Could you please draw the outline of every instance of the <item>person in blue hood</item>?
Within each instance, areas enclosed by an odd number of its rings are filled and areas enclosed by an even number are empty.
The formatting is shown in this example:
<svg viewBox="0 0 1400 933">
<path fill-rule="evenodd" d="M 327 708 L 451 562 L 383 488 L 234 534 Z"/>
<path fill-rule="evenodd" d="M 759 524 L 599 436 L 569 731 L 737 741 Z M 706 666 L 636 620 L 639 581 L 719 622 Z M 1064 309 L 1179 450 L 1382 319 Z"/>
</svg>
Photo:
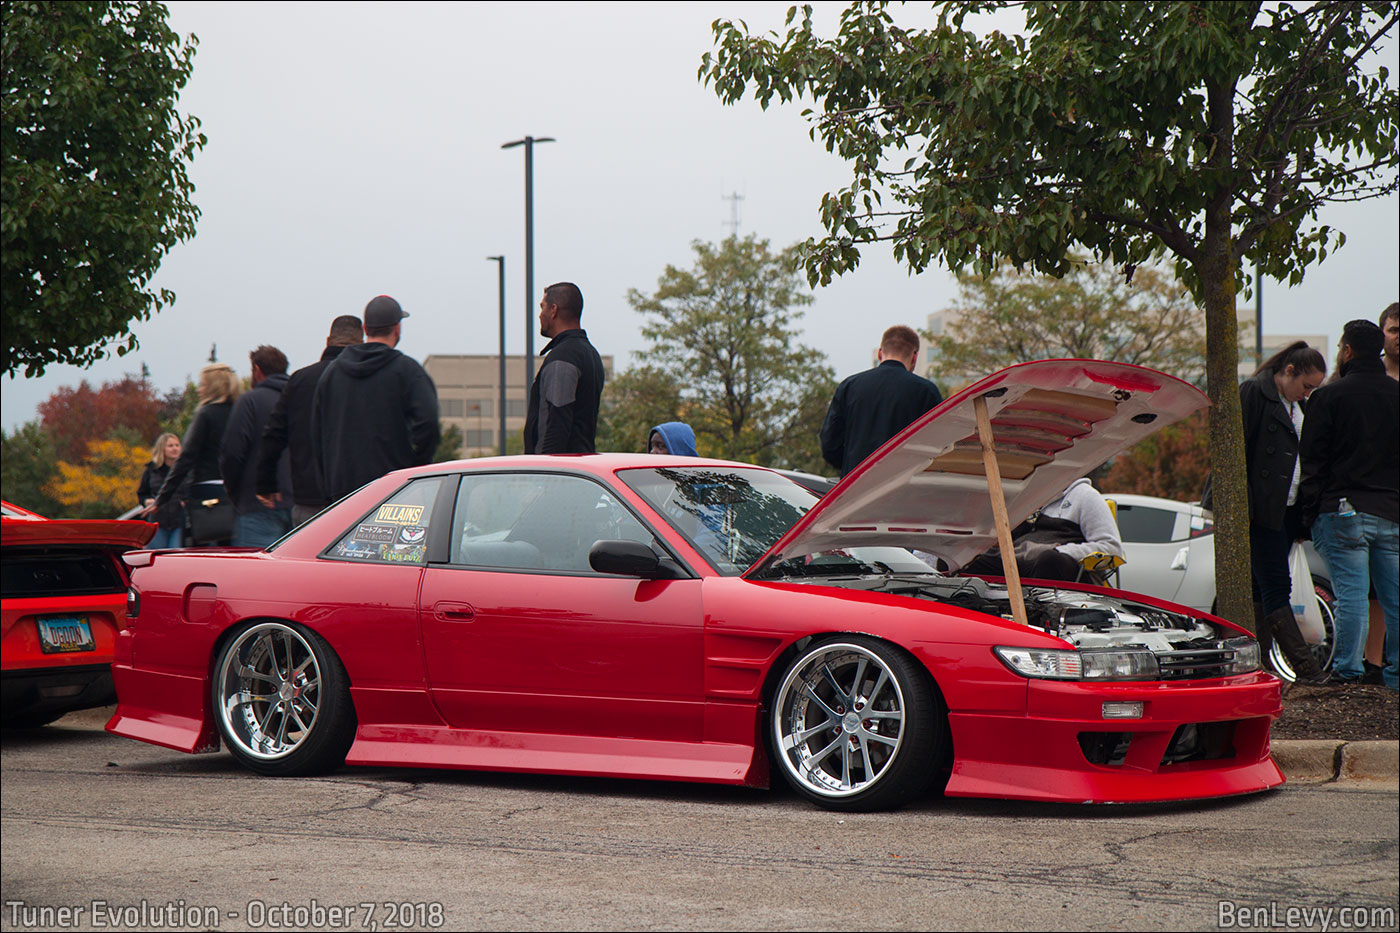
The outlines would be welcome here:
<svg viewBox="0 0 1400 933">
<path fill-rule="evenodd" d="M 652 454 L 670 454 L 680 456 L 698 456 L 693 428 L 682 422 L 668 422 L 652 428 L 649 434 L 648 452 Z"/>
</svg>

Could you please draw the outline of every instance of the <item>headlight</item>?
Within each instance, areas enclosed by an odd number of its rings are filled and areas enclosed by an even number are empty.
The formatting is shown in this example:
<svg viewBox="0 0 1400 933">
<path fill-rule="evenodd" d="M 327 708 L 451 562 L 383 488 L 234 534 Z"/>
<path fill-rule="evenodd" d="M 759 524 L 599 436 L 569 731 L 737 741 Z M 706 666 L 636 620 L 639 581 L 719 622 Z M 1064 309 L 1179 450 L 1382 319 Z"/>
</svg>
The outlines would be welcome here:
<svg viewBox="0 0 1400 933">
<path fill-rule="evenodd" d="M 1160 676 L 1156 655 L 1148 649 L 1095 649 L 1080 651 L 1083 662 L 1083 680 L 1155 680 Z"/>
<path fill-rule="evenodd" d="M 1227 673 L 1232 674 L 1240 674 L 1255 671 L 1261 669 L 1261 655 L 1259 642 L 1255 639 L 1247 636 L 1225 640 L 1224 644 L 1226 648 L 1233 649 L 1234 653 L 1233 663 L 1229 667 Z"/>
<path fill-rule="evenodd" d="M 1000 646 L 993 648 L 997 656 L 1011 669 L 1022 676 L 1046 679 L 1098 681 L 1125 680 L 1158 680 L 1159 672 L 1155 655 L 1149 649 L 1093 649 L 1081 651 L 1054 649 L 1034 649 Z"/>
</svg>

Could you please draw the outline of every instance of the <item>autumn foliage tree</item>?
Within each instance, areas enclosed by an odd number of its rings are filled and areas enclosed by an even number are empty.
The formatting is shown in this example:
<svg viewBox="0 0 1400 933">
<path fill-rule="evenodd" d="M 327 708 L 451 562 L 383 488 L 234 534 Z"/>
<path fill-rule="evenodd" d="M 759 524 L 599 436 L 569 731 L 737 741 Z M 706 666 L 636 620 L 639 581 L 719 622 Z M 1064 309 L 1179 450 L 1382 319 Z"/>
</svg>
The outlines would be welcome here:
<svg viewBox="0 0 1400 933">
<path fill-rule="evenodd" d="M 168 402 L 157 394 L 145 380 L 129 374 L 120 380 L 105 382 L 100 389 L 94 389 L 85 379 L 75 388 L 62 386 L 38 407 L 41 425 L 51 438 L 58 457 L 71 463 L 80 462 L 86 457 L 89 445 L 110 436 L 114 429 L 124 429 L 134 440 L 141 439 L 149 446 L 162 430 L 162 421 L 168 413 Z"/>
<path fill-rule="evenodd" d="M 1115 458 L 1098 485 L 1104 491 L 1155 496 L 1181 501 L 1199 501 L 1210 469 L 1207 423 L 1205 412 L 1197 413 L 1152 435 Z"/>
<path fill-rule="evenodd" d="M 149 460 L 153 440 L 166 430 L 181 436 L 192 416 L 197 399 L 193 384 L 161 394 L 152 388 L 146 373 L 108 382 L 96 390 L 84 380 L 76 387 L 61 387 L 39 406 L 39 418 L 4 436 L 3 486 L 6 499 L 52 518 L 113 517 L 135 504 L 141 468 L 130 469 L 133 457 L 140 465 Z"/>
<path fill-rule="evenodd" d="M 45 487 L 45 492 L 66 508 L 66 516 L 81 518 L 112 518 L 138 503 L 136 493 L 144 467 L 151 457 L 149 448 L 134 445 L 120 439 L 96 440 L 90 444 L 82 461 L 75 463 L 60 459 L 55 465 L 55 473 Z"/>
</svg>

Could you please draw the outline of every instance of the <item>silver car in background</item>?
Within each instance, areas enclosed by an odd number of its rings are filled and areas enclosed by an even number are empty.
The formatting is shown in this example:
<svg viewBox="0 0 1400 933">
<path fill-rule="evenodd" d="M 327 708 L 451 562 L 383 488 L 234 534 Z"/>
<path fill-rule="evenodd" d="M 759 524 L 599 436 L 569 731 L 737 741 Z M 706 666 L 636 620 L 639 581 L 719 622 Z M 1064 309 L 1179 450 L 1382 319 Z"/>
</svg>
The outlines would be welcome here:
<svg viewBox="0 0 1400 933">
<path fill-rule="evenodd" d="M 1114 502 L 1126 560 L 1119 570 L 1118 587 L 1175 602 L 1200 610 L 1214 613 L 1216 605 L 1214 530 L 1212 514 L 1197 503 L 1180 502 L 1163 498 L 1130 494 L 1105 493 L 1105 498 Z M 1321 610 L 1327 639 L 1312 648 L 1321 668 L 1329 668 L 1334 650 L 1332 604 L 1333 598 L 1327 565 L 1309 542 L 1305 548 Z M 1291 666 L 1275 642 L 1267 661 L 1281 679 L 1290 682 L 1296 678 Z"/>
</svg>

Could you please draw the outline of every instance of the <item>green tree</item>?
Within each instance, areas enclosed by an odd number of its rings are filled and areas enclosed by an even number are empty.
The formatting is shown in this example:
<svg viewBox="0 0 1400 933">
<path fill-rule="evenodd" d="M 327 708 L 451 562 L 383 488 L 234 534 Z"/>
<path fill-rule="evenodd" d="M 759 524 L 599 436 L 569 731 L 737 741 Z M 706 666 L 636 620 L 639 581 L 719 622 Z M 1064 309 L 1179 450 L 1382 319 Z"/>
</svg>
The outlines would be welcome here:
<svg viewBox="0 0 1400 933">
<path fill-rule="evenodd" d="M 1187 290 L 1167 272 L 1149 267 L 1139 268 L 1131 283 L 1101 263 L 1074 263 L 1062 278 L 1019 271 L 1005 260 L 988 275 L 959 275 L 960 295 L 945 312 L 945 326 L 942 335 L 926 334 L 932 345 L 927 374 L 951 392 L 1005 366 L 1030 360 L 1054 358 L 1104 359 L 1147 366 L 1198 384 L 1205 381 L 1205 318 Z"/>
<path fill-rule="evenodd" d="M 1243 443 L 1237 386 L 1236 298 L 1245 261 L 1272 277 L 1294 282 L 1345 238 L 1316 219 L 1323 204 L 1393 192 L 1397 186 L 1397 92 L 1385 67 L 1368 72 L 1377 45 L 1397 23 L 1395 3 L 1328 2 L 1268 5 L 1258 2 L 969 2 L 937 3 L 938 25 L 928 30 L 901 29 L 881 2 L 856 3 L 844 11 L 837 36 L 823 40 L 813 33 L 809 6 L 792 10 L 784 36 L 750 36 L 742 23 L 715 22 L 716 51 L 703 58 L 699 75 L 728 103 L 752 93 L 761 104 L 810 97 L 812 134 L 853 166 L 852 184 L 821 199 L 825 237 L 806 245 L 808 279 L 822 282 L 857 265 L 862 246 L 884 239 L 913 271 L 934 263 L 989 274 L 1001 260 L 1057 276 L 1068 272 L 1076 249 L 1126 270 L 1166 257 L 1205 310 L 1221 613 L 1252 626 Z M 967 15 L 1013 8 L 1025 12 L 1023 35 L 976 34 L 964 26 Z"/>
<path fill-rule="evenodd" d="M 12 434 L 0 430 L 0 492 L 5 500 L 48 517 L 60 517 L 61 508 L 58 502 L 45 491 L 45 486 L 54 474 L 58 457 L 51 439 L 37 419 L 25 424 Z"/>
<path fill-rule="evenodd" d="M 673 377 L 680 384 L 680 412 L 695 431 L 700 454 L 779 467 L 812 469 L 822 464 L 817 437 L 826 404 L 835 388 L 834 374 L 820 352 L 796 343 L 799 309 L 813 301 L 797 272 L 795 247 L 774 253 L 765 239 L 730 237 L 718 244 L 694 241 L 695 265 L 690 270 L 667 266 L 653 295 L 629 289 L 628 302 L 648 319 L 641 329 L 650 346 L 637 354 L 642 363 Z M 825 399 L 814 418 L 813 397 Z"/>
<path fill-rule="evenodd" d="M 607 382 L 603 395 L 596 446 L 599 451 L 643 452 L 647 449 L 650 428 L 671 421 L 685 421 L 687 406 L 682 400 L 680 383 L 672 374 L 650 366 L 634 366 Z"/>
<path fill-rule="evenodd" d="M 432 462 L 445 462 L 461 458 L 464 438 L 461 428 L 455 424 L 440 423 L 441 430 L 439 443 Z"/>
<path fill-rule="evenodd" d="M 174 388 L 161 397 L 161 430 L 171 432 L 182 438 L 192 422 L 198 406 L 198 392 L 194 381 L 187 381 L 183 388 Z"/>
<path fill-rule="evenodd" d="M 138 346 L 130 326 L 175 301 L 172 291 L 149 286 L 163 256 L 177 243 L 192 237 L 198 213 L 185 167 L 205 142 L 197 119 L 176 111 L 177 95 L 190 76 L 196 38 L 181 39 L 168 27 L 165 4 L 154 2 L 6 2 L 3 6 L 3 81 L 0 126 L 3 171 L 0 175 L 0 305 L 3 309 L 4 373 L 38 375 L 53 363 L 91 364 L 113 348 L 121 356 Z"/>
</svg>

